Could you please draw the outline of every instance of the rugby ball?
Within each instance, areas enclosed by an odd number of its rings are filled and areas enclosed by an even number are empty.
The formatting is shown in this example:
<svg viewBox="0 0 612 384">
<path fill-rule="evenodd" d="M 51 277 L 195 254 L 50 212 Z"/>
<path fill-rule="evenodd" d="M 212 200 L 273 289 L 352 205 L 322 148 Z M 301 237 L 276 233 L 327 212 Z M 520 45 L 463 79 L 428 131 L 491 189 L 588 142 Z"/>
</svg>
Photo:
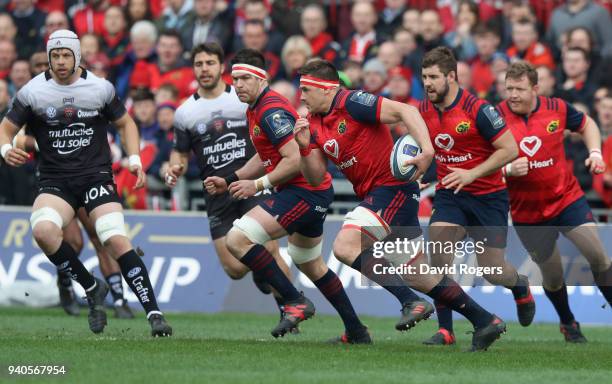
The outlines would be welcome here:
<svg viewBox="0 0 612 384">
<path fill-rule="evenodd" d="M 421 149 L 413 137 L 407 134 L 398 139 L 394 145 L 393 149 L 390 156 L 390 167 L 392 175 L 399 180 L 408 181 L 417 171 L 417 167 L 413 165 L 404 166 L 405 161 L 412 159 L 419 155 L 422 151 Z"/>
</svg>

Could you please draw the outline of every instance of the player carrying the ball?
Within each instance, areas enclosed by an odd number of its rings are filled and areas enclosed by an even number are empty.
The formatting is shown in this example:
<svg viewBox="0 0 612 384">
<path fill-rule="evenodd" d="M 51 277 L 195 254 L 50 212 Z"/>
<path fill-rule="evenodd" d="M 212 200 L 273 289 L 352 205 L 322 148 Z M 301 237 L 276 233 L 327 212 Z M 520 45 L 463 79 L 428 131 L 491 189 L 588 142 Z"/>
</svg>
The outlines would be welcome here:
<svg viewBox="0 0 612 384">
<path fill-rule="evenodd" d="M 508 69 L 505 83 L 509 98 L 497 107 L 510 128 L 519 147 L 519 158 L 504 167 L 510 198 L 511 215 L 519 238 L 542 273 L 544 292 L 555 308 L 560 318 L 560 329 L 567 342 L 580 343 L 586 341 L 570 309 L 562 262 L 556 242 L 560 232 L 573 243 L 589 262 L 595 282 L 608 303 L 612 306 L 612 265 L 601 242 L 591 210 L 571 168 L 567 166 L 563 142 L 565 129 L 581 134 L 590 155 L 585 164 L 592 174 L 599 174 L 605 172 L 605 164 L 602 159 L 600 129 L 593 120 L 561 99 L 538 96 L 538 72 L 527 62 L 515 62 Z"/>
<path fill-rule="evenodd" d="M 301 98 L 310 111 L 308 117 L 298 119 L 295 125 L 295 138 L 300 148 L 302 173 L 311 184 L 315 186 L 325 182 L 328 158 L 335 163 L 351 182 L 358 197 L 362 200 L 358 206 L 346 215 L 343 226 L 336 238 L 333 247 L 334 255 L 345 264 L 355 269 L 393 294 L 402 304 L 402 316 L 395 329 L 406 330 L 430 316 L 434 307 L 412 291 L 408 284 L 466 316 L 475 327 L 471 350 L 484 350 L 496 340 L 505 326 L 498 318 L 482 308 L 467 295 L 457 283 L 439 274 L 377 274 L 375 265 L 392 266 L 413 265 L 417 272 L 426 260 L 421 251 L 417 254 L 391 254 L 386 258 L 374 258 L 372 245 L 376 241 L 392 241 L 399 237 L 420 241 L 422 232 L 418 223 L 419 188 L 415 180 L 428 168 L 433 156 L 433 147 L 427 135 L 427 128 L 416 108 L 362 91 L 351 91 L 340 88 L 337 70 L 330 62 L 316 59 L 302 67 L 300 80 Z M 403 122 L 422 149 L 422 154 L 407 162 L 418 167 L 410 181 L 401 181 L 393 177 L 388 161 L 394 144 L 386 124 Z M 347 334 L 342 337 L 343 342 L 360 343 L 360 335 Z"/>
<path fill-rule="evenodd" d="M 531 323 L 535 314 L 535 303 L 529 289 L 529 284 L 526 276 L 519 275 L 514 267 L 504 259 L 506 243 L 509 205 L 507 190 L 500 169 L 503 165 L 515 158 L 518 152 L 516 143 L 504 120 L 491 105 L 460 88 L 457 82 L 457 62 L 449 48 L 438 47 L 425 54 L 422 65 L 422 77 L 428 100 L 421 101 L 419 109 L 428 126 L 430 138 L 434 143 L 438 182 L 434 199 L 434 208 L 429 227 L 430 241 L 456 243 L 463 240 L 466 234 L 478 242 L 483 242 L 484 251 L 476 255 L 479 266 L 496 270 L 501 266 L 501 273 L 485 274 L 485 279 L 494 285 L 500 285 L 511 289 L 517 308 L 519 321 L 524 327 Z M 423 343 L 433 345 L 447 345 L 455 343 L 452 324 L 452 310 L 442 303 L 436 300 L 439 328 L 438 332 Z M 443 267 L 452 263 L 454 255 L 443 253 L 440 248 L 431 254 L 433 266 Z"/>
</svg>

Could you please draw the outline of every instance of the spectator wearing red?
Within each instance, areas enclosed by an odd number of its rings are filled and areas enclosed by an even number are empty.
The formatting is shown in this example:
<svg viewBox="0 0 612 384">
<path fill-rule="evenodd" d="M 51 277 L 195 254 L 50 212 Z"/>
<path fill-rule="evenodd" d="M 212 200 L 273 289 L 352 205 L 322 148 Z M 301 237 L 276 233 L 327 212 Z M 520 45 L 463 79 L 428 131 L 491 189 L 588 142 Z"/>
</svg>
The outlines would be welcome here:
<svg viewBox="0 0 612 384">
<path fill-rule="evenodd" d="M 324 10 L 320 5 L 313 4 L 306 7 L 302 12 L 300 21 L 303 34 L 309 42 L 311 47 L 313 57 L 319 57 L 332 63 L 336 62 L 340 49 L 340 45 L 336 42 L 330 34 L 326 32 L 327 26 L 327 22 Z"/>
<path fill-rule="evenodd" d="M 156 89 L 162 84 L 171 84 L 175 85 L 179 93 L 179 99 L 185 99 L 195 92 L 197 86 L 191 65 L 182 57 L 183 53 L 183 48 L 180 35 L 176 30 L 169 30 L 161 33 L 156 48 L 158 57 L 157 68 L 151 67 L 155 70 L 158 69 L 158 73 L 153 73 L 152 76 L 156 80 L 152 85 L 152 89 Z"/>
<path fill-rule="evenodd" d="M 342 42 L 341 46 L 340 61 L 350 60 L 361 63 L 376 55 L 377 46 L 385 40 L 374 28 L 377 21 L 377 14 L 373 4 L 366 2 L 358 2 L 353 5 L 351 12 L 351 23 L 355 32 L 349 38 Z"/>
<path fill-rule="evenodd" d="M 81 36 L 87 33 L 93 33 L 100 36 L 104 33 L 104 24 L 105 12 L 109 5 L 109 0 L 88 0 L 84 8 L 81 9 L 76 12 L 72 20 L 76 34 Z"/>
<path fill-rule="evenodd" d="M 511 61 L 520 60 L 524 60 L 535 66 L 545 65 L 553 69 L 555 68 L 555 61 L 550 49 L 545 45 L 538 41 L 538 32 L 535 23 L 527 19 L 522 19 L 512 24 L 512 38 L 513 44 L 506 52 Z"/>
<path fill-rule="evenodd" d="M 129 38 L 126 32 L 127 22 L 125 15 L 121 7 L 115 6 L 111 6 L 105 11 L 104 25 L 105 27 L 102 36 L 102 50 L 106 56 L 110 59 L 110 63 L 113 67 L 120 64 L 123 60 L 128 48 L 129 42 Z"/>
<path fill-rule="evenodd" d="M 153 95 L 148 89 L 140 89 L 134 93 L 133 102 L 134 119 L 139 128 L 141 141 L 140 146 L 140 153 L 143 169 L 147 173 L 157 154 L 157 148 L 155 144 L 155 134 L 159 131 L 159 127 L 156 117 L 156 108 Z M 134 184 L 137 178 L 131 174 L 127 168 L 127 162 L 124 157 L 119 164 L 113 164 L 113 168 L 116 172 L 115 179 L 118 194 L 123 200 L 125 205 L 131 209 L 147 209 L 147 188 L 135 189 Z"/>
<path fill-rule="evenodd" d="M 84 63 L 85 62 L 95 55 L 101 52 L 101 42 L 99 36 L 95 34 L 91 33 L 87 33 L 80 37 L 81 57 Z"/>
<path fill-rule="evenodd" d="M 499 55 L 498 49 L 500 42 L 499 34 L 495 28 L 492 28 L 489 24 L 479 23 L 474 30 L 474 39 L 477 49 L 477 55 L 471 63 L 473 78 L 472 85 L 479 98 L 487 98 L 494 85 L 496 77 L 492 67 L 495 55 Z"/>
<path fill-rule="evenodd" d="M 597 114 L 599 125 L 602 132 L 603 145 L 602 150 L 603 159 L 606 164 L 606 172 L 600 175 L 594 176 L 593 185 L 594 190 L 598 193 L 603 202 L 605 207 L 612 208 L 612 89 L 608 89 L 598 103 Z"/>
</svg>

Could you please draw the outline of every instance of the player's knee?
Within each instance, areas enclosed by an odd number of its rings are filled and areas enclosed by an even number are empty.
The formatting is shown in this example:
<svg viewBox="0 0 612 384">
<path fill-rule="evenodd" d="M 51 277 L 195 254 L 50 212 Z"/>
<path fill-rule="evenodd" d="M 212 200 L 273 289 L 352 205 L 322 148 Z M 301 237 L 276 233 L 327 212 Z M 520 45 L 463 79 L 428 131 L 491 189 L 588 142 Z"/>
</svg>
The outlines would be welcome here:
<svg viewBox="0 0 612 384">
<path fill-rule="evenodd" d="M 364 207 L 359 206 L 346 214 L 343 224 L 343 227 L 355 228 L 359 229 L 362 233 L 371 238 L 381 241 L 391 234 L 391 229 L 381 217 L 376 213 Z"/>
<path fill-rule="evenodd" d="M 554 278 L 548 279 L 544 278 L 542 284 L 544 289 L 545 289 L 550 292 L 555 292 L 559 290 L 563 287 L 565 283 L 564 280 L 562 276 L 559 276 Z"/>
<path fill-rule="evenodd" d="M 333 251 L 334 255 L 337 259 L 345 264 L 351 264 L 353 260 L 357 255 L 355 254 L 354 247 L 341 236 L 338 236 L 335 240 L 333 244 Z"/>
<path fill-rule="evenodd" d="M 59 238 L 61 238 L 61 230 L 54 224 L 50 222 L 46 221 L 37 224 L 32 230 L 33 236 L 37 243 L 42 247 L 46 246 L 45 245 L 54 243 Z"/>
<path fill-rule="evenodd" d="M 236 256 L 240 256 L 244 248 L 252 244 L 246 236 L 240 231 L 232 228 L 226 235 L 225 244 L 229 252 L 236 257 Z"/>
<path fill-rule="evenodd" d="M 245 267 L 246 268 L 239 268 L 231 266 L 224 266 L 224 269 L 228 277 L 233 280 L 241 280 L 249 271 L 249 269 Z"/>
<path fill-rule="evenodd" d="M 243 254 L 245 249 L 255 244 L 263 245 L 270 240 L 270 236 L 259 222 L 253 218 L 248 216 L 243 216 L 243 217 L 234 221 L 233 226 L 226 236 L 226 245 L 229 251 L 235 256 Z"/>
<path fill-rule="evenodd" d="M 63 220 L 60 214 L 55 209 L 48 207 L 43 207 L 33 212 L 30 218 L 30 220 L 33 236 L 38 244 L 48 244 L 54 241 L 59 237 L 61 237 L 63 224 Z"/>
<path fill-rule="evenodd" d="M 122 236 L 127 238 L 127 234 L 125 228 L 124 217 L 121 212 L 113 212 L 104 215 L 98 218 L 95 223 L 95 227 L 96 233 L 101 243 L 106 245 L 108 241 L 112 238 L 116 236 Z"/>
<path fill-rule="evenodd" d="M 287 252 L 288 254 L 296 265 L 304 264 L 315 260 L 321 256 L 322 242 L 313 247 L 307 248 L 297 246 L 291 243 L 288 244 Z"/>
</svg>

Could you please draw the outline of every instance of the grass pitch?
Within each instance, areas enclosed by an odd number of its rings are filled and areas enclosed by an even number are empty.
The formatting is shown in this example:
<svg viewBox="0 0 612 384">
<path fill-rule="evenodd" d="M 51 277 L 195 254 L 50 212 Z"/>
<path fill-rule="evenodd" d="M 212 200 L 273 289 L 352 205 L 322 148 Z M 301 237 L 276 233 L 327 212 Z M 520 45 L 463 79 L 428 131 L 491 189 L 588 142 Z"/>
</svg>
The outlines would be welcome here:
<svg viewBox="0 0 612 384">
<path fill-rule="evenodd" d="M 485 353 L 465 353 L 471 339 L 469 322 L 457 322 L 455 331 L 459 345 L 452 347 L 427 347 L 420 343 L 435 331 L 436 320 L 430 320 L 403 334 L 394 330 L 395 319 L 364 317 L 374 339 L 373 346 L 326 345 L 324 341 L 341 333 L 342 325 L 338 318 L 330 316 L 317 316 L 301 325 L 301 335 L 288 335 L 276 341 L 268 332 L 277 323 L 277 316 L 245 314 L 166 314 L 175 334 L 171 339 L 152 339 L 149 335 L 149 327 L 141 312 L 136 320 L 116 320 L 109 316 L 109 325 L 101 336 L 94 335 L 88 330 L 85 310 L 79 318 L 70 318 L 60 309 L 32 309 L 0 308 L 0 382 L 103 383 L 227 383 L 238 382 L 261 383 L 436 383 L 538 384 L 553 383 L 612 383 L 612 327 L 582 327 L 589 343 L 584 345 L 569 345 L 564 342 L 557 326 L 536 324 L 526 329 L 515 323 L 509 324 L 508 332 Z M 67 373 L 63 376 L 9 376 L 7 365 L 36 365 L 65 365 Z"/>
</svg>

